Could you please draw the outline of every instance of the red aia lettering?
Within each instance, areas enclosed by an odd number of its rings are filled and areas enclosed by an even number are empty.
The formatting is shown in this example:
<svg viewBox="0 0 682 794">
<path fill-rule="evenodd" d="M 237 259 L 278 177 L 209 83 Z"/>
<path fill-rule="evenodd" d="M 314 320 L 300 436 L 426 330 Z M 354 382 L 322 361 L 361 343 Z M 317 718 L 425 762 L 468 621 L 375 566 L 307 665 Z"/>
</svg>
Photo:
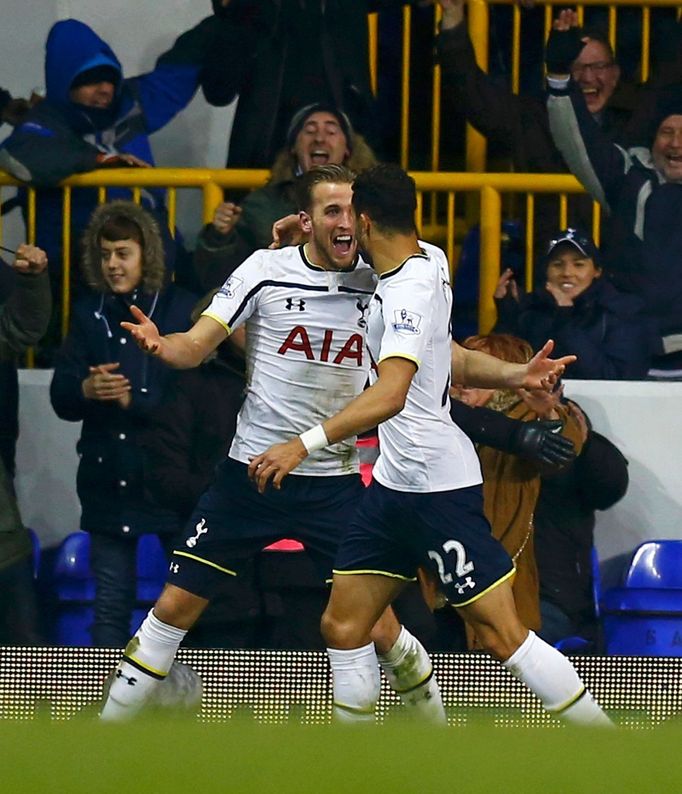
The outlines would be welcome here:
<svg viewBox="0 0 682 794">
<path fill-rule="evenodd" d="M 289 351 L 303 352 L 308 360 L 316 360 L 306 329 L 302 326 L 295 326 L 289 333 L 287 337 L 278 350 L 278 354 L 285 355 Z M 354 360 L 357 366 L 362 366 L 363 360 L 363 336 L 355 332 L 345 343 L 333 360 L 333 364 L 341 364 L 346 359 Z M 333 340 L 333 330 L 327 329 L 324 334 L 319 361 L 328 362 Z"/>
<path fill-rule="evenodd" d="M 314 360 L 314 356 L 308 335 L 306 329 L 302 326 L 295 326 L 290 332 L 286 339 L 277 352 L 284 356 L 288 350 L 294 350 L 304 352 L 308 360 Z"/>
</svg>

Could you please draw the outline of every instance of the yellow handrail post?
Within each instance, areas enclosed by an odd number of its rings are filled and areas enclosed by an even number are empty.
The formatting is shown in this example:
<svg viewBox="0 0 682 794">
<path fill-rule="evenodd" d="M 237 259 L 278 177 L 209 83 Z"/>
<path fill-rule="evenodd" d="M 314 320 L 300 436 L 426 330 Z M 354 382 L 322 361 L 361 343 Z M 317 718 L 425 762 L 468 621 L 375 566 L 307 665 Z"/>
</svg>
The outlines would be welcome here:
<svg viewBox="0 0 682 794">
<path fill-rule="evenodd" d="M 477 62 L 482 70 L 488 72 L 488 51 L 489 19 L 487 3 L 482 0 L 468 0 L 468 30 L 476 56 Z M 467 124 L 466 137 L 466 165 L 467 171 L 484 171 L 486 163 L 486 139 L 469 124 Z"/>
<path fill-rule="evenodd" d="M 409 124 L 410 102 L 410 70 L 411 48 L 411 9 L 408 5 L 402 8 L 402 52 L 401 75 L 401 104 L 400 137 L 401 144 L 400 159 L 401 167 L 407 169 L 409 165 Z"/>
<path fill-rule="evenodd" d="M 215 210 L 223 200 L 223 190 L 219 185 L 214 182 L 208 182 L 202 186 L 203 198 L 203 223 L 207 224 L 212 222 Z"/>
<path fill-rule="evenodd" d="M 468 0 L 468 27 L 477 62 L 484 72 L 488 71 L 489 54 L 488 50 L 489 28 L 489 15 L 487 3 L 482 0 Z M 465 154 L 466 170 L 470 172 L 484 172 L 486 169 L 487 139 L 470 124 L 466 123 L 466 150 Z M 476 223 L 480 207 L 474 196 L 467 196 L 465 200 L 465 215 L 467 227 Z"/>
<path fill-rule="evenodd" d="M 431 171 L 438 171 L 440 162 L 441 111 L 441 67 L 437 62 L 433 69 L 432 98 L 431 152 Z M 437 222 L 437 216 L 438 206 L 436 193 L 432 193 L 430 197 L 430 222 L 434 227 Z M 438 35 L 439 24 L 441 17 L 441 7 L 436 4 L 434 15 L 434 36 Z"/>
<path fill-rule="evenodd" d="M 378 89 L 378 14 L 375 12 L 368 15 L 368 46 L 370 85 L 371 91 L 375 97 Z"/>
<path fill-rule="evenodd" d="M 480 254 L 479 297 L 478 317 L 479 333 L 484 334 L 491 332 L 496 320 L 496 310 L 493 295 L 499 279 L 500 265 L 501 231 L 501 198 L 498 190 L 486 185 L 481 190 Z"/>
</svg>

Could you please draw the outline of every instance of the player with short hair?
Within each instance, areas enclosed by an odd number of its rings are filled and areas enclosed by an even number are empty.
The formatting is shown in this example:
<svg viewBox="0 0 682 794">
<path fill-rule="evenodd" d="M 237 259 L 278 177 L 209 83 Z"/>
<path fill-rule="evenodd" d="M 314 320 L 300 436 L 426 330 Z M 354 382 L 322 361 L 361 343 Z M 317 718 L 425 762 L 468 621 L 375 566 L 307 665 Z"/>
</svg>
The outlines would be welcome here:
<svg viewBox="0 0 682 794">
<path fill-rule="evenodd" d="M 351 201 L 353 173 L 343 166 L 331 165 L 312 169 L 303 176 L 299 194 L 302 227 L 311 241 L 298 247 L 256 251 L 227 280 L 193 328 L 185 333 L 160 336 L 157 327 L 137 308 L 130 309 L 138 323 L 123 323 L 143 349 L 176 368 L 195 367 L 234 330 L 246 324 L 247 389 L 229 456 L 218 468 L 215 482 L 201 498 L 189 522 L 186 536 L 173 553 L 167 586 L 125 651 L 102 713 L 103 720 L 132 717 L 167 674 L 180 642 L 227 577 L 238 575 L 243 562 L 274 541 L 286 536 L 302 541 L 320 570 L 329 580 L 340 537 L 363 492 L 354 438 L 348 436 L 336 444 L 312 453 L 284 489 L 259 495 L 247 475 L 249 460 L 269 445 L 295 436 L 340 409 L 363 390 L 370 367 L 365 346 L 366 313 L 376 282 L 375 271 L 357 256 Z M 372 635 L 385 655 L 380 660 L 390 682 L 406 703 L 437 722 L 446 720 L 429 658 L 421 644 L 400 626 L 390 610 Z M 368 656 L 378 681 L 377 659 L 373 646 Z"/>
<path fill-rule="evenodd" d="M 286 443 L 273 447 L 253 459 L 248 470 L 263 493 L 270 480 L 276 489 L 284 486 L 283 478 L 315 452 L 379 424 L 380 454 L 373 471 L 374 481 L 365 493 L 337 555 L 330 601 L 321 621 L 333 672 L 335 715 L 346 722 L 373 711 L 380 688 L 367 660 L 371 627 L 421 565 L 436 574 L 449 600 L 473 628 L 482 646 L 536 693 L 547 710 L 575 723 L 609 724 L 567 658 L 525 628 L 516 614 L 510 582 L 514 572 L 513 562 L 493 536 L 483 513 L 480 467 L 472 443 L 450 419 L 448 393 L 452 372 L 458 383 L 489 388 L 551 388 L 574 356 L 550 360 L 551 340 L 526 364 L 512 364 L 450 342 L 451 293 L 447 259 L 441 250 L 419 241 L 415 229 L 416 192 L 414 182 L 399 166 L 381 165 L 364 171 L 354 182 L 353 203 L 359 247 L 380 277 L 368 318 L 368 346 L 377 366 L 372 385 L 339 412 Z"/>
</svg>

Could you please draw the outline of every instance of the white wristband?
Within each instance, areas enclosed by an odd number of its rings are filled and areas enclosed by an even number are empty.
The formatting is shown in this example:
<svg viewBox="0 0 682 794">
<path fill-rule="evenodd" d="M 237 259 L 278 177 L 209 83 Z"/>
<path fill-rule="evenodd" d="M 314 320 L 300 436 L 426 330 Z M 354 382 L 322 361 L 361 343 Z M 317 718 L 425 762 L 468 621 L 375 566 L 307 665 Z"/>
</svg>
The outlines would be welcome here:
<svg viewBox="0 0 682 794">
<path fill-rule="evenodd" d="M 298 436 L 309 454 L 322 449 L 330 444 L 323 427 L 321 423 L 302 433 Z"/>
</svg>

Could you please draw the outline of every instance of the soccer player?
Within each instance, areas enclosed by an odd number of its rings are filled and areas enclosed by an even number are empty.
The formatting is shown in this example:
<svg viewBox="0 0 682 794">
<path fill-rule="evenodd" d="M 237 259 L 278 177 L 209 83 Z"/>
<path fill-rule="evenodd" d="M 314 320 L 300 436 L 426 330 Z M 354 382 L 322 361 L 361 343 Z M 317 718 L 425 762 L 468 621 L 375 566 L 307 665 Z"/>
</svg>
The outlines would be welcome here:
<svg viewBox="0 0 682 794">
<path fill-rule="evenodd" d="M 312 453 L 284 488 L 259 495 L 247 475 L 248 461 L 271 444 L 294 437 L 339 410 L 363 390 L 369 369 L 365 343 L 366 312 L 377 281 L 373 269 L 357 257 L 351 201 L 354 174 L 343 166 L 331 165 L 312 169 L 301 180 L 299 202 L 303 231 L 312 236 L 307 245 L 253 253 L 230 277 L 190 331 L 161 337 L 154 323 L 134 306 L 131 311 L 139 324 L 122 322 L 142 348 L 177 369 L 195 367 L 237 327 L 247 324 L 247 393 L 228 458 L 219 466 L 215 482 L 201 498 L 189 522 L 186 536 L 173 553 L 167 586 L 124 652 L 102 712 L 102 719 L 113 720 L 132 716 L 152 695 L 159 682 L 166 678 L 179 644 L 227 576 L 237 576 L 244 561 L 275 540 L 288 536 L 302 541 L 326 578 L 330 578 L 333 560 L 343 531 L 363 492 L 353 437 Z M 428 654 L 388 611 L 373 633 L 387 678 L 404 702 L 438 723 L 446 719 Z M 366 654 L 373 680 L 380 680 L 374 645 Z"/>
<path fill-rule="evenodd" d="M 444 252 L 418 240 L 414 225 L 416 198 L 414 181 L 398 166 L 379 165 L 360 174 L 352 187 L 359 249 L 380 276 L 368 316 L 368 346 L 377 368 L 372 385 L 339 412 L 283 444 L 272 447 L 253 459 L 248 470 L 262 493 L 270 481 L 275 489 L 284 487 L 283 478 L 312 454 L 379 424 L 380 455 L 374 469 L 374 482 L 366 491 L 337 555 L 330 601 L 321 621 L 333 672 L 335 714 L 346 721 L 373 711 L 380 687 L 368 661 L 372 626 L 421 564 L 437 575 L 443 590 L 475 632 L 482 646 L 538 695 L 546 709 L 574 723 L 610 724 L 566 657 L 524 627 L 515 612 L 510 581 L 515 571 L 512 561 L 492 535 L 483 514 L 480 468 L 472 444 L 450 418 L 448 392 L 452 373 L 458 383 L 489 388 L 551 388 L 573 356 L 550 360 L 551 340 L 526 364 L 512 364 L 450 343 L 451 292 Z"/>
</svg>

